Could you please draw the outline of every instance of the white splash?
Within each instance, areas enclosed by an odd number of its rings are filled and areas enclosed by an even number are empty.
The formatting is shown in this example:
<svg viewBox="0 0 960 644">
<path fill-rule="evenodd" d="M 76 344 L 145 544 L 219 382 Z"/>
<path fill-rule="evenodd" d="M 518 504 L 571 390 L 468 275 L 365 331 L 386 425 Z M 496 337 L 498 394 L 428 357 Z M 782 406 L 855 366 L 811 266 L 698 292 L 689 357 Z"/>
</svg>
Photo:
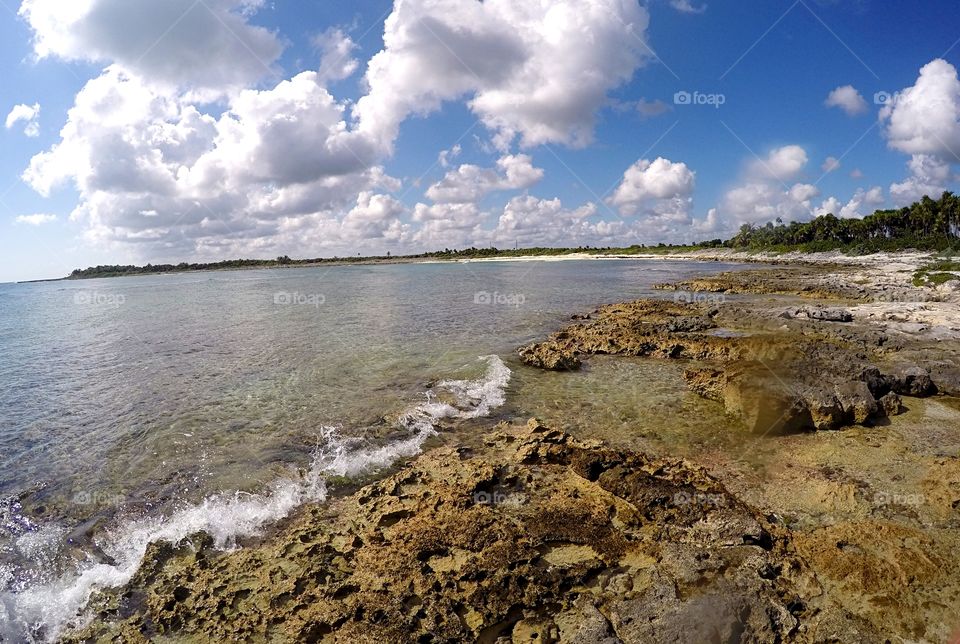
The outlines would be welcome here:
<svg viewBox="0 0 960 644">
<path fill-rule="evenodd" d="M 276 482 L 269 492 L 263 494 L 235 493 L 231 495 L 216 495 L 166 516 L 144 518 L 124 524 L 97 539 L 97 545 L 112 561 L 108 563 L 91 559 L 80 566 L 76 573 L 17 593 L 0 592 L 0 641 L 22 641 L 53 640 L 65 627 L 83 625 L 82 611 L 93 594 L 100 589 L 123 586 L 133 578 L 140 566 L 149 544 L 159 541 L 178 542 L 201 531 L 210 535 L 219 549 L 237 548 L 237 538 L 260 535 L 265 527 L 285 517 L 303 503 L 321 503 L 327 499 L 326 478 L 330 476 L 357 477 L 374 473 L 401 459 L 419 455 L 425 442 L 437 433 L 437 424 L 444 419 L 469 419 L 482 417 L 503 404 L 511 372 L 498 356 L 485 356 L 488 366 L 484 377 L 476 380 L 444 380 L 436 386 L 452 395 L 455 404 L 437 402 L 428 394 L 426 402 L 417 405 L 402 416 L 399 425 L 409 436 L 379 446 L 354 438 L 343 437 L 335 428 L 322 428 L 321 442 L 308 469 L 296 476 Z M 22 546 L 39 548 L 36 538 L 25 535 Z"/>
</svg>

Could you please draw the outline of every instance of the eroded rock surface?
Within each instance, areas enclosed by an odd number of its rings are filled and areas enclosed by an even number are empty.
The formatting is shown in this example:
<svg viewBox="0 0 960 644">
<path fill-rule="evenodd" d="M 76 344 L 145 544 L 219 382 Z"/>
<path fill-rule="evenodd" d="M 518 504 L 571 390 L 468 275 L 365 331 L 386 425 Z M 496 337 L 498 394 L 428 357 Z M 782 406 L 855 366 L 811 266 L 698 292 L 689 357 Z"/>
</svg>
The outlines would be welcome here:
<svg viewBox="0 0 960 644">
<path fill-rule="evenodd" d="M 441 447 L 396 474 L 326 507 L 314 507 L 260 546 L 229 553 L 214 552 L 203 534 L 181 544 L 154 544 L 139 575 L 124 591 L 100 597 L 97 622 L 73 640 L 138 642 L 162 637 L 185 641 L 236 640 L 377 642 L 450 641 L 576 642 L 815 641 L 825 636 L 869 642 L 878 632 L 830 600 L 797 549 L 791 531 L 734 497 L 702 468 L 681 460 L 657 459 L 581 441 L 532 421 L 526 427 L 499 427 L 482 455 Z"/>
<path fill-rule="evenodd" d="M 656 300 L 644 300 L 601 307 L 586 320 L 551 335 L 548 340 L 519 348 L 518 353 L 522 362 L 542 369 L 577 370 L 588 356 L 605 354 L 691 361 L 685 377 L 691 389 L 704 397 L 724 403 L 727 412 L 741 419 L 749 431 L 778 433 L 810 429 L 831 430 L 847 426 L 872 424 L 903 410 L 892 397 L 880 403 L 890 393 L 923 398 L 938 391 L 929 371 L 916 365 L 876 367 L 886 359 L 882 351 L 868 339 L 846 330 L 823 332 L 818 322 L 808 322 L 814 329 L 777 328 L 762 316 L 751 317 L 748 309 Z M 724 327 L 727 322 L 748 326 L 745 332 L 731 333 Z"/>
</svg>

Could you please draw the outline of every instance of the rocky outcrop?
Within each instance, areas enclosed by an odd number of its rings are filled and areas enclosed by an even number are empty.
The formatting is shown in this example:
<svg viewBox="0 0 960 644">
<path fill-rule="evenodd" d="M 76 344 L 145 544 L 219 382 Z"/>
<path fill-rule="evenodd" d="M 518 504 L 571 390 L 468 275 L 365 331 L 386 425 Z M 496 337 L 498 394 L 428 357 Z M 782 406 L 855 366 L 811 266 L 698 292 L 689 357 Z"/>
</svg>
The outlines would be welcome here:
<svg viewBox="0 0 960 644">
<path fill-rule="evenodd" d="M 603 354 L 690 361 L 693 365 L 684 373 L 689 389 L 708 399 L 723 403 L 727 413 L 740 419 L 747 430 L 756 433 L 785 433 L 806 430 L 833 430 L 852 425 L 867 425 L 902 411 L 902 404 L 880 404 L 880 399 L 890 393 L 909 396 L 928 396 L 936 390 L 928 372 L 918 367 L 899 367 L 886 374 L 870 362 L 864 352 L 866 346 L 837 333 L 830 335 L 760 327 L 733 333 L 720 326 L 727 314 L 713 306 L 654 300 L 644 300 L 601 307 L 586 320 L 553 334 L 548 340 L 519 348 L 518 354 L 522 362 L 534 367 L 558 370 L 578 370 L 589 356 Z M 737 323 L 751 322 L 741 310 Z"/>
<path fill-rule="evenodd" d="M 394 475 L 324 507 L 314 507 L 260 545 L 229 553 L 214 552 L 204 534 L 179 544 L 154 544 L 137 578 L 123 591 L 99 597 L 97 621 L 67 640 L 141 642 L 156 639 L 184 641 L 365 642 L 463 641 L 504 642 L 750 642 L 875 641 L 879 633 L 831 601 L 796 548 L 791 530 L 733 496 L 703 469 L 683 460 L 661 459 L 581 441 L 532 421 L 525 427 L 502 426 L 492 435 L 483 454 L 447 448 L 436 449 Z"/>
</svg>

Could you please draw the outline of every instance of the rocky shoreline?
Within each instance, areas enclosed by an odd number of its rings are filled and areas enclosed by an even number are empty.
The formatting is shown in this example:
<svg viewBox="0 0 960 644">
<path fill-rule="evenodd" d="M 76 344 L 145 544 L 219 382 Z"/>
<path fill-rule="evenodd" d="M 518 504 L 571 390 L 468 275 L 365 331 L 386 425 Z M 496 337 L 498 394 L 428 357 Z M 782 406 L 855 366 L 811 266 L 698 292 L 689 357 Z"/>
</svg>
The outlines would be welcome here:
<svg viewBox="0 0 960 644">
<path fill-rule="evenodd" d="M 209 641 L 213 638 L 250 641 L 437 642 L 948 642 L 960 627 L 960 325 L 956 293 L 911 286 L 908 272 L 871 273 L 856 265 L 806 265 L 744 271 L 664 287 L 664 299 L 610 305 L 577 317 L 570 326 L 517 352 L 528 366 L 559 371 L 589 368 L 594 355 L 680 361 L 689 390 L 710 401 L 743 437 L 744 448 L 762 456 L 760 467 L 733 454 L 705 453 L 695 461 L 651 455 L 531 422 L 499 425 L 474 449 L 453 445 L 432 449 L 385 479 L 322 506 L 305 507 L 266 538 L 234 552 L 217 552 L 203 533 L 177 544 L 153 544 L 137 577 L 125 588 L 96 596 L 91 625 L 62 639 L 76 642 Z"/>
</svg>

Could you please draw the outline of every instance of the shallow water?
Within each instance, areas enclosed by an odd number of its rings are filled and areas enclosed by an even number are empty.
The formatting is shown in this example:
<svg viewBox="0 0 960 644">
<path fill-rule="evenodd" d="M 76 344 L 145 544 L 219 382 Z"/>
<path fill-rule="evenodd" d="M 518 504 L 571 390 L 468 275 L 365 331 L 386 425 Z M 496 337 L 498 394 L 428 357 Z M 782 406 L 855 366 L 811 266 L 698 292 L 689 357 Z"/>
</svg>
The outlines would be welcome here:
<svg viewBox="0 0 960 644">
<path fill-rule="evenodd" d="M 474 431 L 477 422 L 536 415 L 572 430 L 613 434 L 628 426 L 640 445 L 675 445 L 681 450 L 703 448 L 715 411 L 685 391 L 676 366 L 650 362 L 631 370 L 616 361 L 595 360 L 583 374 L 550 374 L 520 367 L 513 354 L 515 347 L 562 326 L 572 313 L 589 311 L 603 303 L 655 295 L 653 284 L 733 268 L 729 265 L 643 260 L 382 265 L 206 273 L 0 286 L 0 542 L 0 634 L 11 640 L 46 637 L 76 613 L 94 588 L 123 583 L 135 572 L 147 542 L 208 530 L 224 548 L 282 517 L 302 502 L 324 500 L 328 477 L 366 477 L 417 451 L 437 432 Z M 690 427 L 662 422 L 683 416 Z"/>
</svg>

